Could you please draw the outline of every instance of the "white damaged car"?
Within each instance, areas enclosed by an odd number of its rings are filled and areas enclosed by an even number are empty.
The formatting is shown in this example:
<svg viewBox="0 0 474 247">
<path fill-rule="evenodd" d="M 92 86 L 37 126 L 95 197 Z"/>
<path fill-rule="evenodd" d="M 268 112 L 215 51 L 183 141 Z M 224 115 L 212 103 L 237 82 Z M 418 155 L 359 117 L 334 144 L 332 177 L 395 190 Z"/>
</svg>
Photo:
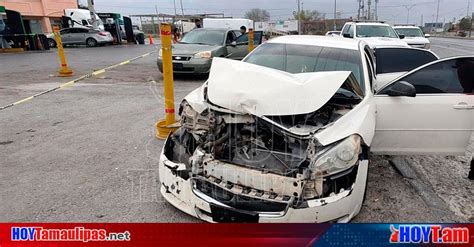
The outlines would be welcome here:
<svg viewBox="0 0 474 247">
<path fill-rule="evenodd" d="M 285 36 L 270 40 L 256 49 L 242 61 L 214 58 L 208 82 L 185 98 L 180 107 L 181 127 L 166 140 L 159 162 L 159 174 L 162 196 L 177 208 L 195 217 L 211 222 L 347 222 L 360 212 L 365 195 L 370 153 L 389 154 L 464 154 L 474 127 L 474 103 L 473 84 L 474 57 L 462 57 L 440 60 L 436 58 L 431 62 L 414 69 L 375 91 L 377 80 L 375 71 L 376 59 L 369 46 L 363 41 L 313 36 Z"/>
</svg>

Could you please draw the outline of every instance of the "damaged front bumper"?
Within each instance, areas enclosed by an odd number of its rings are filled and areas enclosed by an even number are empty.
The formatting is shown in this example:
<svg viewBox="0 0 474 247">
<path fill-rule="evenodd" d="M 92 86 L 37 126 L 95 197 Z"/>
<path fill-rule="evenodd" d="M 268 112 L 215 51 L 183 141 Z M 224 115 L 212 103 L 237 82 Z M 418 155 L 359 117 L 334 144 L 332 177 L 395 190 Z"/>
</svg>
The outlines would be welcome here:
<svg viewBox="0 0 474 247">
<path fill-rule="evenodd" d="M 301 191 L 303 185 L 299 179 L 271 174 L 264 174 L 260 177 L 243 173 L 253 170 L 218 161 L 214 166 L 209 162 L 209 172 L 216 172 L 206 177 L 190 176 L 180 172 L 186 165 L 170 161 L 162 152 L 159 164 L 159 174 L 161 186 L 161 193 L 166 200 L 174 206 L 188 214 L 209 222 L 291 223 L 347 222 L 358 214 L 362 205 L 366 184 L 368 164 L 368 160 L 360 160 L 351 169 L 326 178 L 324 183 L 335 188 L 342 178 L 346 184 L 348 180 L 352 182 L 348 189 L 341 189 L 336 193 L 332 192 L 325 197 L 297 202 L 298 194 L 293 197 L 273 195 L 260 189 L 266 186 L 277 188 L 280 182 L 279 191 L 287 192 L 293 187 L 295 191 Z M 235 174 L 221 178 L 217 177 L 219 173 Z M 247 187 L 239 187 L 237 182 L 246 183 Z M 250 188 L 250 185 L 255 187 L 259 189 Z M 219 166 L 222 170 L 215 170 Z M 234 179 L 240 181 L 228 181 Z"/>
</svg>

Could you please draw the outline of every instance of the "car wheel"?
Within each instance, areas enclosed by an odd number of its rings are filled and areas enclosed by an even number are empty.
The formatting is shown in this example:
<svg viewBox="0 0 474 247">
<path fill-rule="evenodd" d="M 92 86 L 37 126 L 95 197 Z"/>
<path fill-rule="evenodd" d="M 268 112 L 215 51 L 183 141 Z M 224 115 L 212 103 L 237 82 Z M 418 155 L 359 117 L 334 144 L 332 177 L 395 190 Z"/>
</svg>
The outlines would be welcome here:
<svg viewBox="0 0 474 247">
<path fill-rule="evenodd" d="M 52 39 L 48 39 L 48 43 L 50 48 L 56 48 L 57 44 L 56 46 L 56 41 Z"/>
<path fill-rule="evenodd" d="M 89 47 L 93 47 L 97 46 L 97 42 L 96 40 L 92 38 L 88 38 L 86 41 L 87 46 Z"/>
</svg>

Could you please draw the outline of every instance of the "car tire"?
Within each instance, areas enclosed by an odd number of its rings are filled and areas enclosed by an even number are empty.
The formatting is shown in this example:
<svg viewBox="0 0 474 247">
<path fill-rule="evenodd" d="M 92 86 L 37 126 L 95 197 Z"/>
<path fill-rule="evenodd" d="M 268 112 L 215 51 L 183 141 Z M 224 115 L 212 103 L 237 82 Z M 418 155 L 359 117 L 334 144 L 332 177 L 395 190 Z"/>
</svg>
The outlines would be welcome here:
<svg viewBox="0 0 474 247">
<path fill-rule="evenodd" d="M 56 41 L 53 39 L 48 39 L 48 43 L 50 48 L 56 48 L 57 46 Z"/>
<path fill-rule="evenodd" d="M 86 41 L 86 45 L 89 47 L 93 47 L 97 46 L 98 42 L 93 38 L 88 38 Z"/>
</svg>

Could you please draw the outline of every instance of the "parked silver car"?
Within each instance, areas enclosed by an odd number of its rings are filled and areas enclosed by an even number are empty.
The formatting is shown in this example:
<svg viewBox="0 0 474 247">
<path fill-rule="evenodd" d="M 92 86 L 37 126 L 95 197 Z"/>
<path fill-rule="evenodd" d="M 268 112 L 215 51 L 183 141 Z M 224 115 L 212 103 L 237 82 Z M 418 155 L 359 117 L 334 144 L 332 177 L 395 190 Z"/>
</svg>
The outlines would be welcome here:
<svg viewBox="0 0 474 247">
<path fill-rule="evenodd" d="M 90 47 L 94 47 L 100 45 L 113 43 L 113 37 L 109 32 L 80 27 L 76 27 L 74 28 L 67 28 L 60 30 L 61 37 L 63 45 L 86 45 Z M 56 42 L 54 38 L 54 34 L 48 35 L 48 40 L 50 47 L 56 47 Z"/>
</svg>

